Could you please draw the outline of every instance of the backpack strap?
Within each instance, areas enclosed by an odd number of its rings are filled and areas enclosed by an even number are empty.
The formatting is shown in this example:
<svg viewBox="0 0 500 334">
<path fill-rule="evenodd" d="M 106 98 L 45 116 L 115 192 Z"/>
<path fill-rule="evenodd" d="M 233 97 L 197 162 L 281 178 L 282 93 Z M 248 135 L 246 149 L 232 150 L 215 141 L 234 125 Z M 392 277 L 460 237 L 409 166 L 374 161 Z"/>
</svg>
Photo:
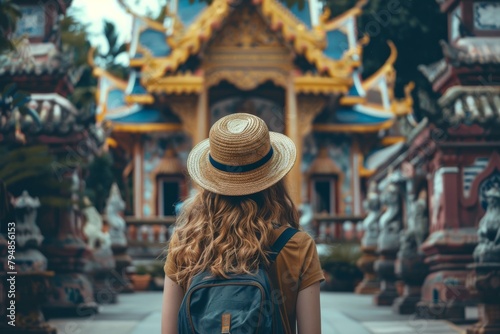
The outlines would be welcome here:
<svg viewBox="0 0 500 334">
<path fill-rule="evenodd" d="M 277 257 L 280 252 L 291 238 L 298 232 L 300 232 L 298 230 L 290 227 L 288 227 L 282 232 L 278 238 L 271 247 L 271 252 L 269 255 L 269 259 L 272 264 L 275 261 Z"/>
</svg>

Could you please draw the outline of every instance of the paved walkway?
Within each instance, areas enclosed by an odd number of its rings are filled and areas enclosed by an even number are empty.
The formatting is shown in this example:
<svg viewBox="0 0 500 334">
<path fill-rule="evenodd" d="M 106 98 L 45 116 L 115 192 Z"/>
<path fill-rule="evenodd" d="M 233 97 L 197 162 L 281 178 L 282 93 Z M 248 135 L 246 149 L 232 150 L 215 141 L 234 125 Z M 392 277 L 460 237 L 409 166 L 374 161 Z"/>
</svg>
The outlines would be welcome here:
<svg viewBox="0 0 500 334">
<path fill-rule="evenodd" d="M 425 320 L 404 316 L 394 315 L 389 307 L 378 307 L 372 306 L 372 296 L 362 296 L 349 293 L 322 293 L 321 297 L 322 311 L 322 334 L 371 334 L 454 334 L 459 333 L 463 330 L 445 321 Z M 123 294 L 119 296 L 119 303 L 114 305 L 102 305 L 99 314 L 93 317 L 81 319 L 53 319 L 49 322 L 57 328 L 59 334 L 139 334 L 160 333 L 161 306 L 162 298 L 161 292 L 144 292 L 132 294 Z"/>
</svg>

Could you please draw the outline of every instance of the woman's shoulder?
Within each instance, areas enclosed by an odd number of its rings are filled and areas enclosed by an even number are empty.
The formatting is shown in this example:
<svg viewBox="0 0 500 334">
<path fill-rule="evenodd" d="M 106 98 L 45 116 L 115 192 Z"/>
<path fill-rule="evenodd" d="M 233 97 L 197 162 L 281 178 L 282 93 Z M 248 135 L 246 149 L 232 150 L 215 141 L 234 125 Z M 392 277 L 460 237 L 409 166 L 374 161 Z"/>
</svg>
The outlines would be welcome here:
<svg viewBox="0 0 500 334">
<path fill-rule="evenodd" d="M 288 248 L 294 247 L 292 248 L 306 247 L 311 244 L 315 243 L 314 239 L 308 233 L 304 231 L 299 229 L 299 230 L 288 242 L 285 247 Z M 278 240 L 277 239 L 284 231 L 286 229 L 292 226 L 281 226 L 279 227 L 274 229 L 273 232 L 274 236 L 274 240 Z"/>
</svg>

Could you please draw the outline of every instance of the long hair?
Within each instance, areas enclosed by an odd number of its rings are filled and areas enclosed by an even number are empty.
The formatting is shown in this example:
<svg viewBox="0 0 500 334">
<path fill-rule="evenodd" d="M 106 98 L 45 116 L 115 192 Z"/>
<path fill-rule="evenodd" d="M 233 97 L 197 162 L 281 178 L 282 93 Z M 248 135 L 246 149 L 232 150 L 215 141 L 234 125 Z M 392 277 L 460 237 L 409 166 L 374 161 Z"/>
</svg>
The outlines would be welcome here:
<svg viewBox="0 0 500 334">
<path fill-rule="evenodd" d="M 298 213 L 286 189 L 283 180 L 260 192 L 245 196 L 228 196 L 217 194 L 204 190 L 187 199 L 183 204 L 181 211 L 176 222 L 176 228 L 172 238 L 177 239 L 173 246 L 168 250 L 169 256 L 175 263 L 177 268 L 176 279 L 177 283 L 184 287 L 188 286 L 191 279 L 195 274 L 205 271 L 210 271 L 214 276 L 225 277 L 229 274 L 253 273 L 260 265 L 269 266 L 267 257 L 272 239 L 272 231 L 274 227 L 290 225 L 295 228 L 299 228 Z"/>
</svg>

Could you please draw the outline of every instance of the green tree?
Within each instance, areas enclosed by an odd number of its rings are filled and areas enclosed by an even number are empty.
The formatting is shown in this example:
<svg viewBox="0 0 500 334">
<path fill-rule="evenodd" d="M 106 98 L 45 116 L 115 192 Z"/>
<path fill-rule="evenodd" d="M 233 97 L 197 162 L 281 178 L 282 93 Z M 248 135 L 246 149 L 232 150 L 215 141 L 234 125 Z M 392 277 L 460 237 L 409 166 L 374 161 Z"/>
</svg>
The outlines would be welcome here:
<svg viewBox="0 0 500 334">
<path fill-rule="evenodd" d="M 70 184 L 68 181 L 64 181 L 58 178 L 59 174 L 62 170 L 59 167 L 64 165 L 50 152 L 50 148 L 46 145 L 40 145 L 22 146 L 18 144 L 10 144 L 4 143 L 0 145 L 0 179 L 0 183 L 5 185 L 7 192 L 15 196 L 19 196 L 23 190 L 29 190 L 30 195 L 40 198 L 42 205 L 53 206 L 66 206 L 71 203 L 71 199 L 60 196 L 62 190 L 69 190 Z M 0 197 L 8 196 L 4 194 Z"/>
<path fill-rule="evenodd" d="M 114 181 L 113 164 L 113 160 L 111 154 L 107 153 L 104 153 L 99 156 L 96 156 L 88 166 L 88 175 L 86 179 L 86 183 L 87 195 L 99 212 L 103 212 L 110 189 Z"/>
<path fill-rule="evenodd" d="M 118 58 L 126 54 L 127 50 L 127 44 L 119 42 L 119 37 L 115 25 L 111 22 L 104 20 L 104 29 L 103 33 L 107 43 L 107 51 L 103 51 L 100 47 L 97 48 L 95 56 L 95 63 L 117 77 L 124 79 L 128 78 L 129 68 L 118 62 Z"/>
<path fill-rule="evenodd" d="M 68 98 L 78 109 L 91 109 L 95 107 L 95 95 L 97 83 L 96 79 L 92 74 L 92 68 L 88 62 L 90 53 L 92 49 L 87 31 L 88 26 L 81 23 L 77 17 L 79 13 L 75 12 L 66 16 L 61 22 L 61 40 L 63 52 L 70 55 L 72 62 L 72 70 L 79 79 L 75 85 L 73 91 Z"/>
<path fill-rule="evenodd" d="M 92 75 L 93 69 L 92 65 L 89 61 L 118 77 L 124 79 L 128 77 L 129 69 L 117 61 L 118 57 L 123 56 L 126 51 L 126 44 L 119 43 L 116 28 L 111 22 L 105 21 L 103 34 L 106 39 L 107 52 L 102 51 L 102 47 L 94 49 L 89 41 L 88 25 L 82 24 L 77 17 L 81 14 L 77 11 L 67 16 L 61 21 L 61 38 L 63 51 L 67 54 L 71 54 L 73 70 L 79 78 L 72 93 L 69 98 L 77 108 L 82 108 L 86 109 L 95 108 L 95 96 L 97 85 L 97 79 Z"/>
<path fill-rule="evenodd" d="M 387 45 L 388 40 L 393 41 L 398 51 L 398 57 L 394 66 L 397 72 L 396 92 L 399 96 L 403 95 L 403 88 L 408 82 L 413 81 L 418 85 L 424 85 L 422 78 L 418 70 L 419 65 L 432 63 L 442 58 L 442 51 L 438 41 L 447 39 L 447 23 L 446 16 L 440 12 L 438 3 L 434 0 L 398 0 L 394 1 L 378 0 L 371 0 L 363 7 L 363 11 L 358 21 L 358 30 L 361 35 L 368 34 L 371 42 L 364 48 L 363 65 L 363 76 L 367 77 L 378 69 L 386 60 L 390 51 Z M 325 5 L 332 10 L 332 16 L 335 16 L 357 4 L 357 0 L 325 0 Z"/>
<path fill-rule="evenodd" d="M 14 44 L 10 38 L 9 39 L 10 34 L 16 30 L 17 23 L 21 16 L 21 13 L 18 6 L 14 4 L 12 0 L 0 0 L 0 53 L 7 51 L 12 51 L 14 48 Z"/>
</svg>

